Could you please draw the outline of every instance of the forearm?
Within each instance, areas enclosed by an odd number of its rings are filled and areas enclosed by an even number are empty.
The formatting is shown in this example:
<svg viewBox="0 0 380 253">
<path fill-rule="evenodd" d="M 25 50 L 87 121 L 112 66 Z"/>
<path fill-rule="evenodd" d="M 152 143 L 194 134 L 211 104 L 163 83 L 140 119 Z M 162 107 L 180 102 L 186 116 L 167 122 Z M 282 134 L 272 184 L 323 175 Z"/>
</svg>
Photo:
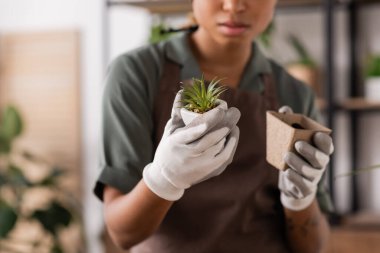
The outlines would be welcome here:
<svg viewBox="0 0 380 253">
<path fill-rule="evenodd" d="M 313 253 L 324 252 L 327 246 L 330 232 L 328 223 L 325 217 L 321 212 L 319 208 L 318 204 L 315 199 L 314 202 L 307 208 L 301 211 L 293 211 L 285 208 L 286 225 L 286 229 L 288 241 L 290 247 L 294 253 Z"/>
<path fill-rule="evenodd" d="M 173 202 L 168 201 L 157 196 L 146 186 L 142 179 L 135 188 L 130 193 L 126 194 L 117 193 L 114 189 L 106 189 L 104 194 L 105 206 L 105 213 L 104 211 L 106 225 L 111 237 L 118 246 L 125 249 L 129 248 L 145 239 L 155 231 L 161 223 L 166 214 L 170 208 Z"/>
</svg>

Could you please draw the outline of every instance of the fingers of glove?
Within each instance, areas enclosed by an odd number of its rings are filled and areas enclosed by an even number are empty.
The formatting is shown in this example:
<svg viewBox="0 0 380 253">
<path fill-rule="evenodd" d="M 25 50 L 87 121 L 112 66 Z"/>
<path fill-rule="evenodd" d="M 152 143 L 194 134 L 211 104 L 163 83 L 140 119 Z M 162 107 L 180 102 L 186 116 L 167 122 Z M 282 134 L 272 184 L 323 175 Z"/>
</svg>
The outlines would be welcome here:
<svg viewBox="0 0 380 253">
<path fill-rule="evenodd" d="M 173 126 L 172 122 L 172 118 L 170 118 L 166 124 L 164 130 L 163 136 L 162 136 L 161 140 L 165 138 L 172 133 Z"/>
<path fill-rule="evenodd" d="M 181 101 L 182 93 L 183 90 L 179 90 L 176 95 L 174 100 L 171 113 L 172 123 L 173 127 L 169 130 L 170 134 L 174 132 L 176 128 L 182 127 L 185 125 L 182 119 L 180 112 L 182 105 Z"/>
<path fill-rule="evenodd" d="M 207 150 L 214 147 L 218 144 L 219 144 L 222 139 L 223 141 L 223 146 L 225 141 L 225 137 L 227 136 L 230 131 L 230 129 L 226 127 L 221 128 L 208 133 L 196 141 L 191 143 L 192 144 L 187 145 L 191 150 L 194 153 L 198 153 L 207 152 Z M 219 150 L 215 155 L 219 152 L 221 151 Z"/>
<path fill-rule="evenodd" d="M 172 108 L 171 115 L 172 118 L 175 117 L 179 116 L 180 118 L 180 108 L 182 108 L 181 97 L 182 99 L 182 94 L 183 90 L 182 89 L 178 91 L 175 97 Z"/>
<path fill-rule="evenodd" d="M 221 141 L 214 146 L 207 150 L 204 155 L 211 158 L 210 160 L 216 156 L 224 147 L 226 140 L 226 138 L 223 138 Z M 199 180 L 194 182 L 193 185 L 201 182 L 211 178 L 219 175 L 226 169 L 227 165 L 228 164 L 217 167 L 217 169 L 213 170 L 207 175 Z M 209 168 L 212 166 L 208 166 Z"/>
<path fill-rule="evenodd" d="M 197 140 L 205 134 L 223 119 L 226 111 L 216 108 L 203 114 L 194 119 L 192 122 L 178 131 L 177 131 L 171 136 L 176 143 L 187 144 Z"/>
<path fill-rule="evenodd" d="M 176 152 L 183 155 L 181 157 L 175 156 L 172 161 L 177 160 L 172 164 L 176 164 L 176 166 L 168 166 L 162 165 L 167 168 L 163 171 L 163 173 L 166 179 L 177 188 L 185 189 L 191 186 L 207 179 L 207 175 L 211 174 L 215 169 L 220 167 L 219 161 L 214 157 L 223 150 L 226 138 L 223 139 L 203 153 L 195 153 L 186 145 L 181 145 L 175 148 Z"/>
<path fill-rule="evenodd" d="M 288 114 L 292 114 L 293 112 L 293 111 L 290 106 L 284 105 L 286 106 L 282 106 L 278 111 L 280 113 Z"/>
<path fill-rule="evenodd" d="M 315 184 L 317 184 L 323 172 L 323 170 L 317 169 L 312 167 L 306 162 L 301 158 L 295 154 L 291 152 L 289 152 L 285 155 L 284 159 L 286 163 L 290 166 L 292 170 L 299 174 L 299 175 L 312 182 Z"/>
<path fill-rule="evenodd" d="M 206 150 L 204 151 L 202 155 L 206 156 L 204 157 L 209 157 L 213 158 L 217 155 L 222 151 L 224 147 L 226 142 L 226 138 L 223 138 L 220 140 L 214 145 L 210 147 Z"/>
<path fill-rule="evenodd" d="M 219 103 L 216 108 L 223 109 L 223 110 L 227 110 L 228 106 L 226 102 L 223 100 L 219 100 Z"/>
<path fill-rule="evenodd" d="M 230 107 L 226 112 L 225 117 L 221 125 L 223 126 L 223 125 L 229 128 L 229 129 L 233 129 L 235 127 L 239 120 L 241 116 L 241 115 L 240 111 L 236 108 L 234 107 Z"/>
<path fill-rule="evenodd" d="M 334 147 L 332 139 L 329 135 L 326 134 L 321 132 L 318 132 L 314 135 L 313 140 L 314 142 L 317 147 L 323 152 L 328 155 L 330 155 L 333 153 L 334 149 Z"/>
<path fill-rule="evenodd" d="M 283 187 L 282 191 L 293 196 L 294 198 L 298 199 L 303 198 L 309 195 L 314 191 L 316 186 L 310 181 L 303 177 L 293 170 L 292 169 L 288 169 L 285 171 L 281 173 L 283 173 L 282 178 L 283 176 Z"/>
<path fill-rule="evenodd" d="M 207 177 L 206 175 L 206 179 L 220 175 L 226 169 L 228 165 L 232 162 L 234 154 L 235 154 L 239 138 L 240 132 L 239 128 L 236 125 L 232 130 L 230 135 L 226 140 L 227 144 L 225 144 L 225 148 L 221 151 L 226 153 L 224 154 L 218 154 L 217 153 L 216 158 L 218 162 L 218 165 L 215 170 L 213 170 Z M 230 142 L 230 141 L 232 137 L 232 142 Z"/>
<path fill-rule="evenodd" d="M 218 154 L 215 157 L 219 164 L 218 168 L 220 165 L 224 164 L 229 164 L 232 162 L 238 143 L 240 134 L 240 130 L 236 125 L 232 130 L 230 134 L 227 138 L 225 146 L 223 150 Z"/>
<path fill-rule="evenodd" d="M 227 134 L 226 135 L 230 133 L 233 128 L 235 127 L 239 120 L 241 115 L 240 111 L 236 108 L 234 107 L 232 107 L 227 110 L 226 111 L 224 119 L 211 130 L 214 131 L 218 129 L 226 128 L 229 130 Z"/>
<path fill-rule="evenodd" d="M 295 144 L 295 148 L 299 154 L 305 158 L 314 168 L 321 169 L 325 168 L 329 161 L 329 156 L 325 154 L 325 153 L 306 142 L 304 141 L 297 141 Z"/>
<path fill-rule="evenodd" d="M 193 157 L 194 161 L 198 161 L 198 163 L 193 161 L 194 167 L 190 168 L 190 167 L 186 169 L 185 175 L 179 175 L 178 171 L 165 170 L 163 172 L 168 181 L 174 185 L 179 188 L 186 188 L 199 182 L 203 181 L 207 178 L 211 177 L 210 175 L 216 175 L 222 173 L 225 168 L 232 160 L 233 155 L 235 152 L 239 135 L 239 130 L 236 126 L 231 132 L 226 141 L 225 147 L 215 156 L 208 154 L 204 153 L 197 157 Z M 189 162 L 184 161 L 184 164 L 189 164 Z M 214 171 L 219 171 L 217 172 L 214 174 Z M 194 165 L 197 163 L 199 165 Z M 219 148 L 215 148 L 216 150 Z M 171 179 L 175 178 L 175 180 Z"/>
</svg>

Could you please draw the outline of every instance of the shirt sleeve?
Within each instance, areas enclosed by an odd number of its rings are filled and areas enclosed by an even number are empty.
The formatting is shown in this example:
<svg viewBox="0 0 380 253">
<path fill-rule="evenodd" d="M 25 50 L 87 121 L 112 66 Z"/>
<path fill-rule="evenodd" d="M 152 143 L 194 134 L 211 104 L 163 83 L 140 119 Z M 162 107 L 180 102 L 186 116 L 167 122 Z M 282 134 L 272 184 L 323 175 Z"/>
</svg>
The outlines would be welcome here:
<svg viewBox="0 0 380 253">
<path fill-rule="evenodd" d="M 95 195 L 101 200 L 103 200 L 103 195 L 104 185 L 108 185 L 118 189 L 124 193 L 131 191 L 134 187 L 142 178 L 142 171 L 146 164 L 152 161 L 153 151 L 152 131 L 153 127 L 150 101 L 149 94 L 145 78 L 148 73 L 144 73 L 144 69 L 133 58 L 126 55 L 122 55 L 117 58 L 111 63 L 105 80 L 105 84 L 102 101 L 102 108 L 100 146 L 100 167 L 101 171 L 94 188 Z"/>
</svg>

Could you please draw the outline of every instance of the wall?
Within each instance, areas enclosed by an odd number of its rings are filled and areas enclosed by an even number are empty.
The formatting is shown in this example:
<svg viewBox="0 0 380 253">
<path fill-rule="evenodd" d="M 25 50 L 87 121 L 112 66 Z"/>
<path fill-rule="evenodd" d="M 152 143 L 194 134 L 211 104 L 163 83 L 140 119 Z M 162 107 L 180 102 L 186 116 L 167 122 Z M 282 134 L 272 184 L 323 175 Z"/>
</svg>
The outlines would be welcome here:
<svg viewBox="0 0 380 253">
<path fill-rule="evenodd" d="M 86 0 L 79 1 L 75 0 L 0 0 L 0 36 L 5 33 L 47 31 L 63 29 L 75 29 L 80 31 L 81 35 L 81 61 L 82 125 L 82 137 L 83 145 L 82 150 L 83 156 L 83 177 L 86 181 L 82 183 L 85 196 L 84 207 L 88 248 L 88 252 L 94 253 L 103 252 L 98 240 L 102 226 L 101 204 L 92 196 L 91 190 L 97 171 L 97 140 L 99 116 L 101 85 L 101 81 L 103 77 L 102 53 L 102 1 Z"/>
</svg>

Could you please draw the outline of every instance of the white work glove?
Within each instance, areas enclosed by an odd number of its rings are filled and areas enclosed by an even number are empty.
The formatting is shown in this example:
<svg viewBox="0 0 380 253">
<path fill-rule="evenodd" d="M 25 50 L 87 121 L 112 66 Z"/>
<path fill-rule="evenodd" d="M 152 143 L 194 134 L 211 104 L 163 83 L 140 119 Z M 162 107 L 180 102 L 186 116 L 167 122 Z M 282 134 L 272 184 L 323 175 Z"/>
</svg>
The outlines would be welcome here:
<svg viewBox="0 0 380 253">
<path fill-rule="evenodd" d="M 298 154 L 291 152 L 287 153 L 284 158 L 285 161 L 289 167 L 288 169 L 279 173 L 279 181 L 278 186 L 281 191 L 281 202 L 284 207 L 296 211 L 302 210 L 308 207 L 314 201 L 316 194 L 318 185 L 326 168 L 334 149 L 333 143 L 331 137 L 325 133 L 317 132 L 313 137 L 313 146 L 304 141 L 297 141 L 295 144 L 295 148 Z M 290 107 L 285 106 L 280 108 L 279 113 L 293 113 Z"/>
<path fill-rule="evenodd" d="M 149 164 L 144 168 L 143 175 L 143 179 L 147 186 L 156 194 L 162 198 L 172 201 L 178 200 L 182 197 L 184 190 L 195 184 L 222 173 L 225 169 L 232 161 L 238 143 L 239 135 L 239 129 L 236 125 L 240 117 L 240 112 L 237 108 L 221 109 L 219 106 L 214 109 L 203 114 L 196 118 L 189 124 L 185 126 L 180 115 L 180 107 L 181 91 L 178 92 L 173 105 L 171 118 L 166 125 L 163 136 L 157 148 L 153 162 Z"/>
</svg>

